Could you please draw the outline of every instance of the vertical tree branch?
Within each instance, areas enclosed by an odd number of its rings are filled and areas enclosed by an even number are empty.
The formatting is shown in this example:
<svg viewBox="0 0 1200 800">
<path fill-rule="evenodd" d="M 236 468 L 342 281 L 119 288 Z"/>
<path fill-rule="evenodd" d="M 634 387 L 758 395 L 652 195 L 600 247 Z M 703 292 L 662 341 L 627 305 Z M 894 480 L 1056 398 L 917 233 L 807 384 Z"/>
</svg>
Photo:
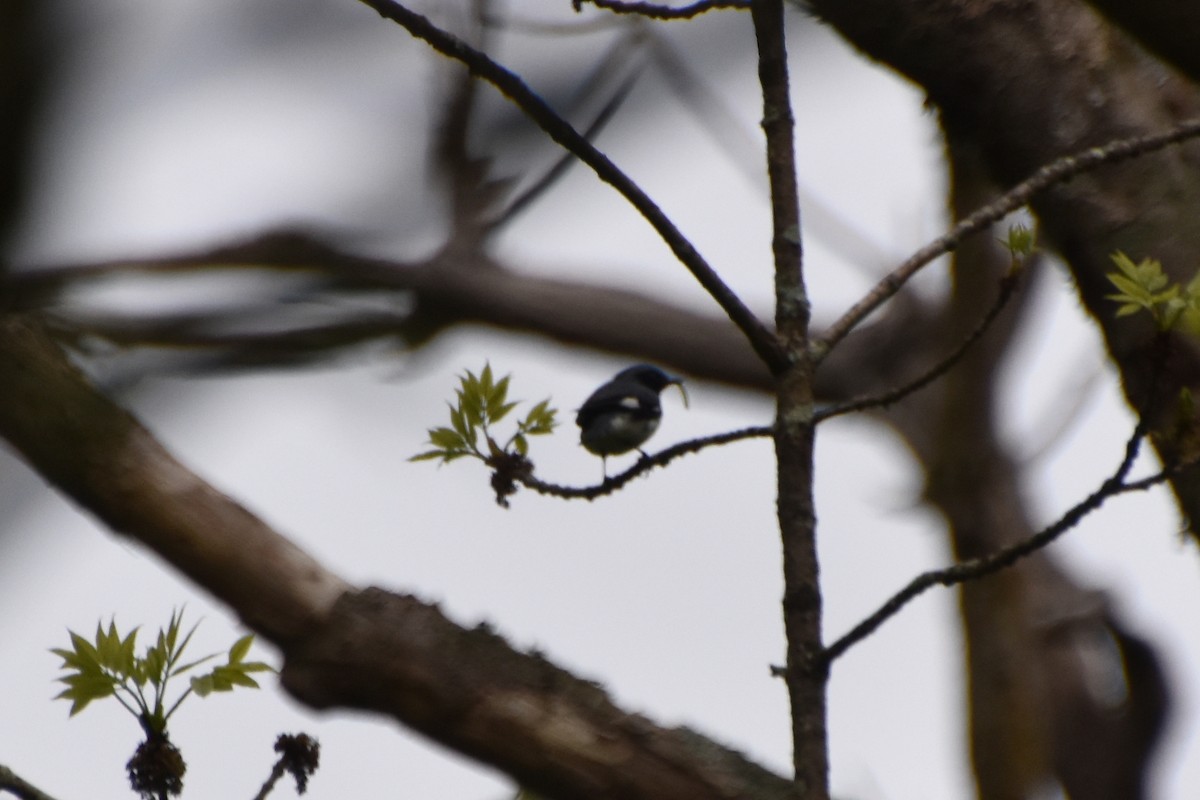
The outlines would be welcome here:
<svg viewBox="0 0 1200 800">
<path fill-rule="evenodd" d="M 815 536 L 815 513 L 812 494 L 814 434 L 812 396 L 812 362 L 808 351 L 810 309 L 803 278 L 799 207 L 794 156 L 794 123 L 790 102 L 782 0 L 755 0 L 751 8 L 759 56 L 758 72 L 763 96 L 763 127 L 767 140 L 767 153 L 772 205 L 777 334 L 784 343 L 787 359 L 782 369 L 776 369 L 777 419 L 775 438 L 778 489 L 777 510 L 782 543 L 785 588 L 782 608 L 788 645 L 786 679 L 792 713 L 795 779 L 801 796 L 810 800 L 823 800 L 829 796 L 826 715 L 826 668 L 822 659 L 821 620 L 822 607 Z"/>
</svg>

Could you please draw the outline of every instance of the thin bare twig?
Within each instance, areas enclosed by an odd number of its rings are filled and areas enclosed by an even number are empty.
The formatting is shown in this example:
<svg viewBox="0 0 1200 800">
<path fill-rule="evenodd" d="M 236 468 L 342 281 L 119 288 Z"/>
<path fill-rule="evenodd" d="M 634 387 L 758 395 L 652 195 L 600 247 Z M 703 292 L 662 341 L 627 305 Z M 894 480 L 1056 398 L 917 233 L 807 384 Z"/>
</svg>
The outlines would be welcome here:
<svg viewBox="0 0 1200 800">
<path fill-rule="evenodd" d="M 955 249 L 966 237 L 987 227 L 1028 203 L 1034 196 L 1054 185 L 1101 166 L 1140 156 L 1200 135 L 1200 119 L 1191 119 L 1160 133 L 1117 140 L 1058 159 L 1040 168 L 1029 177 L 996 199 L 963 219 L 946 233 L 916 252 L 889 274 L 812 343 L 813 357 L 820 359 L 866 317 L 895 294 L 916 272 L 935 259 Z"/>
<path fill-rule="evenodd" d="M 814 413 L 814 423 L 830 418 L 873 408 L 885 408 L 928 385 L 949 371 L 984 334 L 1012 297 L 1020 283 L 1021 272 L 1011 272 L 1002 277 L 996 300 L 976 326 L 952 352 L 921 375 L 907 383 L 882 393 L 831 405 Z"/>
<path fill-rule="evenodd" d="M 827 664 L 841 656 L 854 645 L 871 635 L 884 623 L 915 598 L 934 586 L 953 586 L 997 572 L 1048 545 L 1100 507 L 1110 498 L 1136 491 L 1144 491 L 1165 481 L 1187 468 L 1193 466 L 1195 462 L 1168 467 L 1150 476 L 1136 481 L 1125 482 L 1138 454 L 1146 432 L 1146 423 L 1142 420 L 1126 443 L 1124 455 L 1117 469 L 1094 491 L 1062 515 L 1057 521 L 1030 537 L 986 556 L 959 563 L 946 568 L 927 571 L 917 576 L 873 613 L 825 649 L 823 657 Z"/>
<path fill-rule="evenodd" d="M 752 438 L 763 438 L 771 436 L 774 430 L 773 426 L 752 426 L 719 434 L 684 441 L 641 459 L 624 472 L 607 478 L 600 484 L 584 487 L 569 487 L 546 482 L 530 475 L 516 477 L 518 482 L 539 494 L 567 499 L 583 499 L 592 500 L 615 493 L 635 478 L 657 467 L 663 467 L 682 456 L 697 452 L 708 447 L 721 445 Z"/>
<path fill-rule="evenodd" d="M 594 141 L 629 96 L 642 71 L 638 67 L 630 68 L 631 54 L 636 55 L 644 37 L 635 28 L 645 26 L 626 26 L 629 30 L 613 45 L 583 85 L 583 93 L 591 92 L 602 82 L 611 83 L 611 76 L 620 70 L 628 70 L 629 74 L 623 77 L 589 125 L 581 133 L 589 141 Z M 504 209 L 487 223 L 487 231 L 493 232 L 514 219 L 556 183 L 577 159 L 572 152 L 565 151 L 546 172 L 508 202 Z"/>
<path fill-rule="evenodd" d="M 774 373 L 786 363 L 782 348 L 772 331 L 755 315 L 720 277 L 670 219 L 638 185 L 554 110 L 517 75 L 460 39 L 436 26 L 425 17 L 392 0 L 359 0 L 385 18 L 395 22 L 442 54 L 463 63 L 474 75 L 491 84 L 529 116 L 550 138 L 574 154 L 594 171 L 599 178 L 613 186 L 646 220 L 746 337 L 754 350 Z"/>
<path fill-rule="evenodd" d="M 622 0 L 573 0 L 572 5 L 575 11 L 580 12 L 585 3 L 618 14 L 632 14 L 648 18 L 662 20 L 671 20 L 690 19 L 712 10 L 749 10 L 750 4 L 745 0 L 700 0 L 689 5 L 677 8 L 645 2 L 629 2 Z"/>
<path fill-rule="evenodd" d="M 693 68 L 678 47 L 660 30 L 643 25 L 658 76 L 670 87 L 673 95 L 692 116 L 700 129 L 706 133 L 728 162 L 737 169 L 754 189 L 765 196 L 767 189 L 761 161 L 761 144 L 747 123 L 708 83 L 711 76 L 703 75 Z M 872 278 L 881 271 L 879 267 L 898 260 L 875 243 L 858 227 L 814 192 L 806 190 L 802 179 L 799 186 L 800 206 L 805 214 L 805 235 L 821 242 L 847 263 L 870 272 Z"/>
<path fill-rule="evenodd" d="M 286 767 L 284 758 L 280 758 L 274 764 L 271 772 L 261 788 L 254 798 L 254 800 L 266 800 L 284 773 Z"/>
</svg>

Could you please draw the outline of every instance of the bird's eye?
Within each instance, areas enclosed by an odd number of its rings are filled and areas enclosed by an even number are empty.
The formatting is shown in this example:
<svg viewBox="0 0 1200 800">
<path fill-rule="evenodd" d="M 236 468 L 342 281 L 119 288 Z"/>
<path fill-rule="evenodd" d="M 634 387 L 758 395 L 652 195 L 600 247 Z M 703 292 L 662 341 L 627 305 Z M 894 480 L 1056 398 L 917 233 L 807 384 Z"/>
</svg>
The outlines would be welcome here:
<svg viewBox="0 0 1200 800">
<path fill-rule="evenodd" d="M 637 397 L 627 396 L 620 399 L 618 405 L 624 408 L 635 410 L 639 409 L 641 405 Z"/>
</svg>

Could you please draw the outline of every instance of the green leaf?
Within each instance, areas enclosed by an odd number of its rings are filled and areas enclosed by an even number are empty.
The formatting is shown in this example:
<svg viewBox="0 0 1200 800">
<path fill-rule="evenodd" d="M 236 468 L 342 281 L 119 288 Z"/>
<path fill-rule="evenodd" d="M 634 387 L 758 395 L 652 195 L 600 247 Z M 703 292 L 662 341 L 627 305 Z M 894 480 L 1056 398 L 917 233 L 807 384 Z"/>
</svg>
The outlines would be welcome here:
<svg viewBox="0 0 1200 800">
<path fill-rule="evenodd" d="M 508 389 L 511 376 L 506 376 L 497 382 L 494 386 L 486 395 L 486 413 L 490 421 L 494 423 L 506 416 L 516 404 L 507 404 Z"/>
<path fill-rule="evenodd" d="M 161 630 L 155 644 L 147 649 L 142 661 L 145 679 L 156 685 L 160 684 L 165 677 L 167 664 L 169 655 L 168 650 L 167 638 Z"/>
<path fill-rule="evenodd" d="M 236 666 L 232 667 L 220 667 L 215 670 L 214 674 L 219 682 L 225 682 L 231 691 L 235 686 L 242 686 L 248 688 L 259 688 L 259 683 Z"/>
<path fill-rule="evenodd" d="M 526 413 L 525 422 L 528 426 L 532 427 L 536 422 L 547 410 L 549 402 L 549 398 L 536 404 Z"/>
<path fill-rule="evenodd" d="M 264 662 L 241 662 L 238 666 L 243 673 L 260 672 L 267 672 L 276 673 L 277 671 L 274 667 Z"/>
<path fill-rule="evenodd" d="M 495 407 L 489 406 L 488 413 L 490 418 L 493 423 L 503 419 L 518 405 L 518 402 L 503 403 Z"/>
<path fill-rule="evenodd" d="M 79 658 L 74 651 L 58 648 L 51 648 L 49 652 L 59 656 L 62 660 L 62 664 L 60 665 L 60 669 L 79 669 Z"/>
<path fill-rule="evenodd" d="M 1014 258 L 1027 256 L 1033 252 L 1035 243 L 1035 235 L 1029 227 L 1018 223 L 1009 227 L 1004 243 Z"/>
<path fill-rule="evenodd" d="M 555 416 L 557 410 L 549 407 L 550 399 L 547 398 L 534 406 L 526 416 L 523 426 L 526 433 L 534 435 L 542 435 L 551 433 L 556 425 Z"/>
<path fill-rule="evenodd" d="M 82 672 L 100 672 L 100 665 L 94 655 L 94 650 L 89 643 L 86 650 L 71 650 L 56 648 L 50 651 L 64 659 L 59 668 L 75 670 Z"/>
<path fill-rule="evenodd" d="M 1179 319 L 1181 314 L 1187 309 L 1187 303 L 1182 299 L 1174 296 L 1163 303 L 1159 315 L 1160 325 L 1165 331 L 1174 328 Z"/>
<path fill-rule="evenodd" d="M 1186 294 L 1181 298 L 1181 287 L 1177 284 L 1171 284 L 1159 261 L 1151 258 L 1145 258 L 1135 264 L 1124 252 L 1118 251 L 1109 256 L 1119 271 L 1105 276 L 1119 292 L 1106 298 L 1120 304 L 1116 314 L 1119 317 L 1128 316 L 1142 310 L 1148 311 L 1161 330 L 1167 330 L 1178 324 L 1182 314 L 1190 304 L 1193 290 L 1190 283 Z M 1200 296 L 1200 286 L 1196 287 L 1196 296 Z"/>
<path fill-rule="evenodd" d="M 206 697 L 215 690 L 213 679 L 211 675 L 192 677 L 190 680 L 190 686 L 197 696 L 202 697 Z"/>
<path fill-rule="evenodd" d="M 121 640 L 115 628 L 115 621 L 110 621 L 109 633 L 105 631 L 102 625 L 98 622 L 95 637 L 95 645 L 101 667 L 114 670 L 119 666 Z"/>
<path fill-rule="evenodd" d="M 260 684 L 254 679 L 243 673 L 238 672 L 231 674 L 230 679 L 235 685 L 244 687 L 256 689 L 260 688 Z"/>
<path fill-rule="evenodd" d="M 442 464 L 467 456 L 490 461 L 505 456 L 496 441 L 506 441 L 505 447 L 525 456 L 528 449 L 528 436 L 551 433 L 556 424 L 555 411 L 547 399 L 537 404 L 516 425 L 516 431 L 507 439 L 495 435 L 490 426 L 510 415 L 520 403 L 508 399 L 512 383 L 511 374 L 498 378 L 488 361 L 478 375 L 467 369 L 459 378 L 459 387 L 455 389 L 457 404 L 450 404 L 450 426 L 429 429 L 430 448 L 410 457 L 409 461 L 438 461 Z"/>
<path fill-rule="evenodd" d="M 482 394 L 482 389 L 480 380 L 473 372 L 467 370 L 465 376 L 461 377 L 459 394 L 460 404 L 464 398 L 469 396 L 478 397 Z"/>
<path fill-rule="evenodd" d="M 121 673 L 127 676 L 131 676 L 136 672 L 138 661 L 135 651 L 136 645 L 136 639 L 139 628 L 135 627 L 121 643 L 120 646 Z"/>
<path fill-rule="evenodd" d="M 168 652 L 168 656 L 167 669 L 174 669 L 174 665 L 180 660 L 199 626 L 199 622 L 193 625 L 184 638 L 183 642 L 176 647 L 172 644 L 171 648 Z M 178 632 L 183 617 L 180 615 L 175 623 L 175 631 Z M 173 674 L 177 674 L 185 668 L 176 669 Z M 201 660 L 202 662 L 213 656 L 208 656 Z M 171 637 L 172 643 L 176 637 Z"/>
<path fill-rule="evenodd" d="M 445 457 L 447 451 L 439 450 L 433 450 L 417 454 L 408 459 L 409 462 L 416 462 L 436 459 Z"/>
<path fill-rule="evenodd" d="M 440 427 L 429 430 L 429 442 L 436 447 L 446 450 L 452 450 L 465 449 L 466 443 L 462 436 L 453 429 L 444 427 Z"/>
<path fill-rule="evenodd" d="M 1183 296 L 1190 302 L 1196 298 L 1200 298 L 1200 270 L 1190 280 L 1183 290 Z"/>
<path fill-rule="evenodd" d="M 478 427 L 484 424 L 484 396 L 477 384 L 473 389 L 467 389 L 464 385 L 464 390 L 460 397 L 460 404 L 469 427 Z"/>
<path fill-rule="evenodd" d="M 1150 258 L 1144 258 L 1136 264 L 1123 252 L 1119 251 L 1111 257 L 1115 265 L 1126 275 L 1148 292 L 1153 293 L 1158 291 L 1168 284 L 1169 280 L 1163 269 L 1160 261 Z"/>
<path fill-rule="evenodd" d="M 1194 337 L 1200 337 L 1200 308 L 1189 305 L 1180 316 L 1178 323 L 1183 330 Z"/>
<path fill-rule="evenodd" d="M 111 676 L 95 674 L 85 675 L 80 674 L 57 679 L 69 687 L 53 699 L 67 699 L 73 701 L 69 716 L 74 716 L 79 713 L 92 701 L 115 695 L 117 686 L 117 679 Z"/>
<path fill-rule="evenodd" d="M 175 650 L 178 634 L 181 626 L 182 618 L 182 609 L 173 611 L 164 636 L 165 642 L 164 652 L 169 656 Z"/>
<path fill-rule="evenodd" d="M 455 431 L 465 440 L 470 436 L 470 429 L 465 420 L 461 405 L 461 393 L 459 393 L 460 401 L 459 406 L 447 404 L 450 408 L 450 414 L 451 428 Z"/>
<path fill-rule="evenodd" d="M 1144 287 L 1132 278 L 1116 273 L 1111 273 L 1107 275 L 1108 280 L 1120 291 L 1120 296 L 1141 301 L 1148 301 L 1151 295 Z"/>
<path fill-rule="evenodd" d="M 63 683 L 71 690 L 87 693 L 95 693 L 99 696 L 104 693 L 111 693 L 119 683 L 119 679 L 114 676 L 102 673 L 96 673 L 84 674 L 80 673 L 57 678 L 56 682 Z"/>
<path fill-rule="evenodd" d="M 254 634 L 247 634 L 236 641 L 229 651 L 229 663 L 234 664 L 242 662 L 253 644 L 254 638 Z"/>
<path fill-rule="evenodd" d="M 69 632 L 75 654 L 80 664 L 80 668 L 98 671 L 100 668 L 100 659 L 99 654 L 94 646 L 83 637 L 73 632 Z"/>
<path fill-rule="evenodd" d="M 1122 251 L 1118 250 L 1110 254 L 1110 260 L 1117 268 L 1122 273 L 1132 276 L 1137 272 L 1136 266 L 1132 260 Z"/>
<path fill-rule="evenodd" d="M 169 677 L 173 677 L 193 669 L 198 666 L 218 657 L 219 653 L 212 653 L 203 657 L 174 668 L 170 672 Z"/>
</svg>

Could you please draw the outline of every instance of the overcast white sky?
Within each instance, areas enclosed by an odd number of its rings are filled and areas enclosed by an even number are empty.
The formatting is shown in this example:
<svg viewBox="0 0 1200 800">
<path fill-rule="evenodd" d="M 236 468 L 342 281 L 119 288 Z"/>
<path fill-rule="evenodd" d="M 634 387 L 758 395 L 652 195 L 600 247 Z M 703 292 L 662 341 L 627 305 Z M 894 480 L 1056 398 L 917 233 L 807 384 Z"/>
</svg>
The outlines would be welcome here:
<svg viewBox="0 0 1200 800">
<path fill-rule="evenodd" d="M 485 363 L 514 376 L 514 394 L 533 401 L 552 395 L 567 422 L 555 437 L 533 443 L 539 473 L 564 484 L 594 482 L 600 465 L 578 447 L 570 410 L 625 362 L 477 329 L 455 333 L 415 356 L 379 352 L 350 368 L 230 379 L 149 381 L 128 399 L 133 410 L 178 456 L 347 578 L 436 599 L 462 624 L 487 619 L 519 646 L 536 647 L 661 722 L 690 724 L 784 773 L 790 760 L 785 693 L 767 672 L 783 655 L 771 452 L 765 441 L 695 455 L 613 497 L 588 505 L 519 494 L 508 512 L 495 507 L 482 468 L 407 463 L 443 412 L 459 371 Z M 370 230 L 399 215 L 377 248 L 410 255 L 437 243 L 436 204 L 403 199 L 421 188 L 428 116 L 444 78 L 417 42 L 352 1 L 307 5 L 312 17 L 285 25 L 271 59 L 260 58 L 262 31 L 234 12 L 234 2 L 123 0 L 72 8 L 76 37 L 68 91 L 51 112 L 58 146 L 41 156 L 42 189 L 23 254 L 30 262 L 136 253 L 245 233 L 269 222 L 308 220 Z M 90 633 L 98 617 L 153 630 L 180 604 L 199 620 L 198 653 L 225 648 L 239 632 L 226 613 L 144 551 L 104 533 L 0 449 L 7 519 L 0 573 L 4 666 L 0 708 L 0 761 L 59 798 L 128 798 L 124 768 L 140 732 L 115 704 L 98 704 L 69 722 L 66 703 L 51 703 L 58 661 L 46 649 L 66 644 L 66 628 Z M 855 56 L 811 24 L 793 44 L 800 166 L 806 191 L 856 225 L 879 251 L 899 257 L 937 233 L 942 206 L 935 131 L 918 94 Z M 833 783 L 839 797 L 945 800 L 969 796 L 954 597 L 934 590 L 837 664 L 831 687 Z M 308 797 L 500 798 L 508 782 L 376 719 L 350 714 L 313 715 L 274 689 L 188 702 L 171 728 L 188 761 L 186 797 L 250 797 L 268 773 L 276 733 L 303 730 L 321 739 L 324 754 Z M 1200 793 L 1200 646 L 1198 554 L 1176 536 L 1177 520 L 1164 491 L 1120 499 L 1072 533 L 1058 551 L 1089 581 L 1110 591 L 1133 622 L 1166 651 L 1179 705 L 1157 782 L 1158 797 L 1183 800 Z M 917 485 L 905 452 L 879 427 L 847 420 L 821 431 L 818 486 L 828 634 L 837 636 L 921 570 L 945 563 L 940 520 L 915 504 Z M 766 194 L 669 93 L 665 82 L 650 75 L 600 145 L 649 190 L 736 288 L 762 309 L 770 299 Z M 1020 453 L 1036 449 L 1045 420 L 1092 370 L 1104 370 L 1076 425 L 1036 466 L 1028 489 L 1045 522 L 1078 500 L 1117 464 L 1130 423 L 1094 336 L 1061 277 L 1050 276 L 1001 406 Z M 625 283 L 700 305 L 706 298 L 643 223 L 583 170 L 574 170 L 553 196 L 506 235 L 498 252 L 526 269 Z M 711 14 L 694 25 L 663 28 L 729 106 L 746 137 L 757 136 L 748 20 Z M 670 392 L 656 445 L 769 420 L 766 399 L 694 383 L 687 411 Z M 811 229 L 805 246 L 818 308 L 827 318 L 865 287 L 875 265 L 848 265 Z M 513 63 L 542 70 L 601 46 L 597 41 L 546 44 L 525 37 L 502 43 Z M 333 26 L 337 47 L 314 36 Z"/>
</svg>

